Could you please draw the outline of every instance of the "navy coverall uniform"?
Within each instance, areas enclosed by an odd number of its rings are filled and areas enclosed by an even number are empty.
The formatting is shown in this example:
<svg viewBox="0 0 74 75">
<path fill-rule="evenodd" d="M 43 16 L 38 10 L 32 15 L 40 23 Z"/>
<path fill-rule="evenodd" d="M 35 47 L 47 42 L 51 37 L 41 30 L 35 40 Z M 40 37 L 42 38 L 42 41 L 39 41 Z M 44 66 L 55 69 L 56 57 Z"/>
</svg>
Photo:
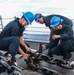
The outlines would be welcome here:
<svg viewBox="0 0 74 75">
<path fill-rule="evenodd" d="M 61 35 L 61 38 L 53 40 L 52 38 L 50 42 L 50 43 L 46 45 L 46 48 L 49 49 L 48 54 L 48 55 L 52 56 L 53 54 L 58 55 L 62 55 L 66 53 L 67 51 L 70 52 L 74 51 L 74 46 L 73 48 L 74 45 L 73 32 L 72 28 L 66 25 L 64 26 L 63 24 L 63 28 L 60 30 L 55 30 L 53 36 L 54 34 L 57 35 Z M 60 44 L 58 46 L 58 43 L 60 40 Z"/>
<path fill-rule="evenodd" d="M 7 24 L 2 31 L 0 35 L 0 48 L 1 50 L 5 50 L 9 52 L 8 53 L 12 55 L 13 57 L 17 54 L 19 46 L 20 46 L 20 39 L 19 41 L 20 36 L 24 35 L 23 34 L 24 29 L 25 30 L 24 26 L 22 26 L 19 22 L 19 18 L 16 19 Z"/>
</svg>

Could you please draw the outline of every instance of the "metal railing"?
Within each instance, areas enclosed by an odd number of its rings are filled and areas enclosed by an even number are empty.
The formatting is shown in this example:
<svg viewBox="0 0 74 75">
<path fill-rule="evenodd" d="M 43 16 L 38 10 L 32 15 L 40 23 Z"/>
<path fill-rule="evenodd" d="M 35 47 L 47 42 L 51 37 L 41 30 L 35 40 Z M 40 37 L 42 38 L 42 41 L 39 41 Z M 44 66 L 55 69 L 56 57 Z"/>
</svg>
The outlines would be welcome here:
<svg viewBox="0 0 74 75">
<path fill-rule="evenodd" d="M 9 18 L 3 18 L 0 14 L 0 33 L 2 31 L 4 27 L 3 22 L 4 21 L 14 19 L 16 18 L 16 16 Z"/>
<path fill-rule="evenodd" d="M 2 16 L 0 16 L 0 22 L 1 20 L 0 27 L 1 25 L 0 29 L 4 29 L 3 28 Z"/>
</svg>

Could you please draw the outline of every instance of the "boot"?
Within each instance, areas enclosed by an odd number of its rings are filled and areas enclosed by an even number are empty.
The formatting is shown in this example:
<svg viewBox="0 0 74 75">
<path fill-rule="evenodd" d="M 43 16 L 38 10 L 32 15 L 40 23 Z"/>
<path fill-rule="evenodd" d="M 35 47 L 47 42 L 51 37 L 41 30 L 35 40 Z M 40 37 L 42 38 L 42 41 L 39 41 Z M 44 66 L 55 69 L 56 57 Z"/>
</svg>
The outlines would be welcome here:
<svg viewBox="0 0 74 75">
<path fill-rule="evenodd" d="M 15 57 L 12 57 L 11 54 L 8 54 L 6 58 L 8 63 L 10 66 L 15 65 L 13 66 L 18 66 L 16 61 Z"/>
<path fill-rule="evenodd" d="M 63 58 L 64 60 L 68 61 L 72 56 L 73 55 L 69 52 L 65 52 Z"/>
<path fill-rule="evenodd" d="M 16 59 L 17 58 L 13 57 L 11 59 L 10 65 L 18 66 L 17 61 L 16 63 Z"/>
</svg>

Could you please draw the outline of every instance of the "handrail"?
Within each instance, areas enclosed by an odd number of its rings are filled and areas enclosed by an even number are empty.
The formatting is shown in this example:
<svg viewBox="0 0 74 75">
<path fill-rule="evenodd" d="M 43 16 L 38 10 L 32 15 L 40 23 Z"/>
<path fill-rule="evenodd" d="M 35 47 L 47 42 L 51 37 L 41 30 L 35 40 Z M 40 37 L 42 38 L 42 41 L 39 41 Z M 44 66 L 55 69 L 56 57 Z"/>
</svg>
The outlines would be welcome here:
<svg viewBox="0 0 74 75">
<path fill-rule="evenodd" d="M 4 25 L 3 27 L 3 20 L 15 19 L 16 17 L 16 16 L 9 18 L 3 18 L 0 14 L 0 18 L 1 24 L 0 22 L 1 28 L 0 29 L 3 29 Z"/>
</svg>

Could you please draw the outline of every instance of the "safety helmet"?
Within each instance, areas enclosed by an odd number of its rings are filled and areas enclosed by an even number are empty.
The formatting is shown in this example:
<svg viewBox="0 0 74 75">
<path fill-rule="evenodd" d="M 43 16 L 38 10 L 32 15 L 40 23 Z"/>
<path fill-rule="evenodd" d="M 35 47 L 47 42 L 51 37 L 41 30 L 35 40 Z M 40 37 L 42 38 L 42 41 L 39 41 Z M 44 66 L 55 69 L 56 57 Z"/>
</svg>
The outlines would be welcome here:
<svg viewBox="0 0 74 75">
<path fill-rule="evenodd" d="M 24 13 L 23 11 L 23 15 L 25 19 L 26 19 L 29 24 L 31 24 L 33 21 L 35 17 L 32 12 L 28 12 Z"/>
<path fill-rule="evenodd" d="M 53 16 L 50 21 L 50 27 L 52 27 L 52 28 L 56 26 L 57 26 L 63 22 L 63 19 L 59 19 L 61 18 L 57 16 Z"/>
<path fill-rule="evenodd" d="M 40 20 L 41 15 L 42 14 L 39 13 L 35 14 L 35 21 L 38 22 L 39 18 Z"/>
</svg>

